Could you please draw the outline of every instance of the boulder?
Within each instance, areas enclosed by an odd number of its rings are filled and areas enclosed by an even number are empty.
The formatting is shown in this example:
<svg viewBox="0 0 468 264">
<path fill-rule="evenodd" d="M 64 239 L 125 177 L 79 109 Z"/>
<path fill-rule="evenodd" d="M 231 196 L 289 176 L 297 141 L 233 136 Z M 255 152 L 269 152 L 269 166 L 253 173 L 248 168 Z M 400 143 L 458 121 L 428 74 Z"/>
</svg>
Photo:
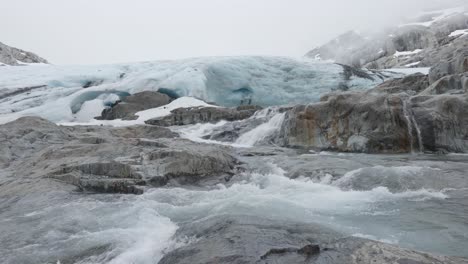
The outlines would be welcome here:
<svg viewBox="0 0 468 264">
<path fill-rule="evenodd" d="M 222 120 L 231 121 L 241 120 L 249 118 L 257 111 L 262 108 L 258 106 L 240 106 L 235 108 L 209 107 L 202 107 L 180 108 L 171 111 L 171 114 L 166 116 L 152 119 L 145 121 L 146 124 L 166 127 L 169 126 L 177 126 L 194 124 L 201 123 L 215 123 Z"/>
<path fill-rule="evenodd" d="M 98 117 L 95 119 L 106 120 L 123 119 L 128 120 L 132 120 L 137 119 L 136 113 L 145 110 L 162 106 L 167 104 L 171 102 L 172 100 L 168 95 L 157 92 L 147 91 L 142 92 L 138 93 L 125 97 L 122 101 L 117 102 L 110 107 L 103 110 L 100 117 Z"/>
<path fill-rule="evenodd" d="M 273 220 L 265 218 L 241 215 L 233 216 L 216 216 L 185 224 L 177 230 L 176 237 L 180 239 L 193 238 L 192 242 L 182 246 L 168 253 L 160 260 L 159 264 L 255 263 L 261 264 L 274 263 L 325 263 L 329 264 L 356 263 L 379 263 L 384 264 L 403 263 L 446 263 L 451 264 L 460 263 L 466 263 L 467 259 L 452 257 L 438 256 L 400 248 L 396 246 L 360 238 L 344 236 L 317 224 L 308 224 L 285 221 Z"/>
</svg>

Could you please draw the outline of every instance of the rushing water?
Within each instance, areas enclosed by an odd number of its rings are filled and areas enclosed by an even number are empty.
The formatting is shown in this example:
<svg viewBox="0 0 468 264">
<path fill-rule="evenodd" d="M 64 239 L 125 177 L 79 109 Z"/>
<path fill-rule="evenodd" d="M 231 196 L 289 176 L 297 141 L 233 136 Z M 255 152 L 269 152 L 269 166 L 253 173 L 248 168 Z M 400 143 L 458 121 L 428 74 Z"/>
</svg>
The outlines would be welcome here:
<svg viewBox="0 0 468 264">
<path fill-rule="evenodd" d="M 117 195 L 88 195 L 58 191 L 22 198 L 1 213 L 0 238 L 2 263 L 105 263 L 156 263 L 167 251 L 189 242 L 192 238 L 181 241 L 173 241 L 172 236 L 178 228 L 178 223 L 202 218 L 208 215 L 237 214 L 262 216 L 308 223 L 318 223 L 348 234 L 379 240 L 421 250 L 451 255 L 468 256 L 468 198 L 468 186 L 463 170 L 468 168 L 465 163 L 468 158 L 463 156 L 451 156 L 439 161 L 430 156 L 399 155 L 395 156 L 363 155 L 340 155 L 325 153 L 321 154 L 302 154 L 292 157 L 290 162 L 283 156 L 256 159 L 249 161 L 254 164 L 262 160 L 265 165 L 260 169 L 235 176 L 231 185 L 219 185 L 210 189 L 165 188 L 149 190 L 141 196 Z M 294 160 L 317 161 L 324 165 L 315 169 L 325 169 L 327 163 L 342 160 L 341 164 L 354 164 L 341 178 L 326 174 L 321 177 L 302 176 L 292 179 L 288 177 L 288 164 L 295 166 Z M 366 166 L 356 160 L 369 162 L 375 165 Z M 282 168 L 274 163 L 282 163 Z"/>
</svg>

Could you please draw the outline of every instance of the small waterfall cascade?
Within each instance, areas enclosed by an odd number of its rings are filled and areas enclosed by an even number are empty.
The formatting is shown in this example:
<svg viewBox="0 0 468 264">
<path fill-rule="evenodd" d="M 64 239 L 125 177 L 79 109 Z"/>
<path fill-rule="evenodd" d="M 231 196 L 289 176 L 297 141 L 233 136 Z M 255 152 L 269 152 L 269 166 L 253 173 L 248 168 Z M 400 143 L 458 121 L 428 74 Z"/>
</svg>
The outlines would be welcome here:
<svg viewBox="0 0 468 264">
<path fill-rule="evenodd" d="M 243 134 L 237 139 L 235 143 L 239 145 L 247 146 L 251 147 L 274 134 L 275 132 L 279 131 L 283 122 L 285 117 L 285 113 L 281 113 L 276 109 L 269 109 L 265 111 L 261 110 L 251 118 L 259 118 L 271 116 L 271 118 L 266 122 Z"/>
<path fill-rule="evenodd" d="M 402 101 L 403 114 L 406 120 L 410 142 L 410 148 L 412 153 L 415 153 L 414 148 L 414 143 L 415 143 L 413 135 L 413 126 L 416 133 L 418 146 L 418 153 L 422 153 L 424 150 L 422 136 L 421 131 L 417 123 L 413 113 L 408 103 L 411 103 L 411 96 L 407 99 Z"/>
</svg>

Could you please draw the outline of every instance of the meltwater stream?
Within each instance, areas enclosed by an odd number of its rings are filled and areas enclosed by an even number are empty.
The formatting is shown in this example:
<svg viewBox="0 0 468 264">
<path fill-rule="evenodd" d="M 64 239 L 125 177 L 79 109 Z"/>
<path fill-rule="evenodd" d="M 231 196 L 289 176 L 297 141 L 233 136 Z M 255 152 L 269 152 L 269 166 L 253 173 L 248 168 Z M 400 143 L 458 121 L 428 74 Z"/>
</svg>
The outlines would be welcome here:
<svg viewBox="0 0 468 264">
<path fill-rule="evenodd" d="M 156 263 L 166 252 L 190 242 L 194 239 L 189 237 L 179 242 L 172 238 L 180 223 L 217 215 L 250 215 L 320 224 L 348 234 L 397 244 L 411 248 L 450 255 L 468 256 L 468 211 L 468 191 L 464 177 L 459 170 L 464 166 L 459 162 L 467 157 L 450 157 L 444 162 L 431 160 L 430 156 L 421 156 L 415 162 L 417 166 L 391 166 L 407 163 L 410 156 L 340 156 L 327 153 L 315 156 L 323 164 L 340 158 L 343 164 L 363 158 L 381 165 L 351 170 L 338 180 L 326 176 L 320 179 L 307 177 L 289 178 L 286 166 L 283 170 L 270 158 L 263 160 L 266 165 L 260 172 L 251 171 L 235 176 L 232 185 L 218 185 L 209 189 L 164 188 L 149 190 L 141 196 L 115 195 L 86 195 L 57 191 L 33 197 L 23 197 L 6 211 L 2 211 L 0 223 L 2 263 Z M 448 186 L 436 186 L 438 171 L 441 178 L 450 177 Z M 396 186 L 405 181 L 415 185 L 407 189 Z M 311 159 L 314 155 L 303 154 L 292 159 Z M 373 185 L 364 186 L 359 184 L 360 180 L 367 182 L 373 178 Z M 392 175 L 401 176 L 396 181 L 389 183 Z M 425 176 L 429 177 L 427 183 L 423 180 Z"/>
</svg>

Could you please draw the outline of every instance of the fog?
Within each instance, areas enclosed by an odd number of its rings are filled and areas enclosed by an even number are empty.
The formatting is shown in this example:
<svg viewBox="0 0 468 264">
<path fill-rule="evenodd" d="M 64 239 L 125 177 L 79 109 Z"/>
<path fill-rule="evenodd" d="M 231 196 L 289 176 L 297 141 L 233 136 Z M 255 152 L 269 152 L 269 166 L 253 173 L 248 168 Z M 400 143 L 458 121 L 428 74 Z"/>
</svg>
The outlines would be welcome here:
<svg viewBox="0 0 468 264">
<path fill-rule="evenodd" d="M 170 59 L 204 56 L 239 55 L 262 55 L 301 56 L 314 47 L 323 43 L 348 30 L 376 30 L 422 10 L 442 5 L 451 6 L 467 1 L 449 0 L 253 0 L 74 0 L 0 0 L 2 10 L 0 18 L 0 41 L 12 46 L 32 51 L 56 64 L 91 64 Z"/>
</svg>

